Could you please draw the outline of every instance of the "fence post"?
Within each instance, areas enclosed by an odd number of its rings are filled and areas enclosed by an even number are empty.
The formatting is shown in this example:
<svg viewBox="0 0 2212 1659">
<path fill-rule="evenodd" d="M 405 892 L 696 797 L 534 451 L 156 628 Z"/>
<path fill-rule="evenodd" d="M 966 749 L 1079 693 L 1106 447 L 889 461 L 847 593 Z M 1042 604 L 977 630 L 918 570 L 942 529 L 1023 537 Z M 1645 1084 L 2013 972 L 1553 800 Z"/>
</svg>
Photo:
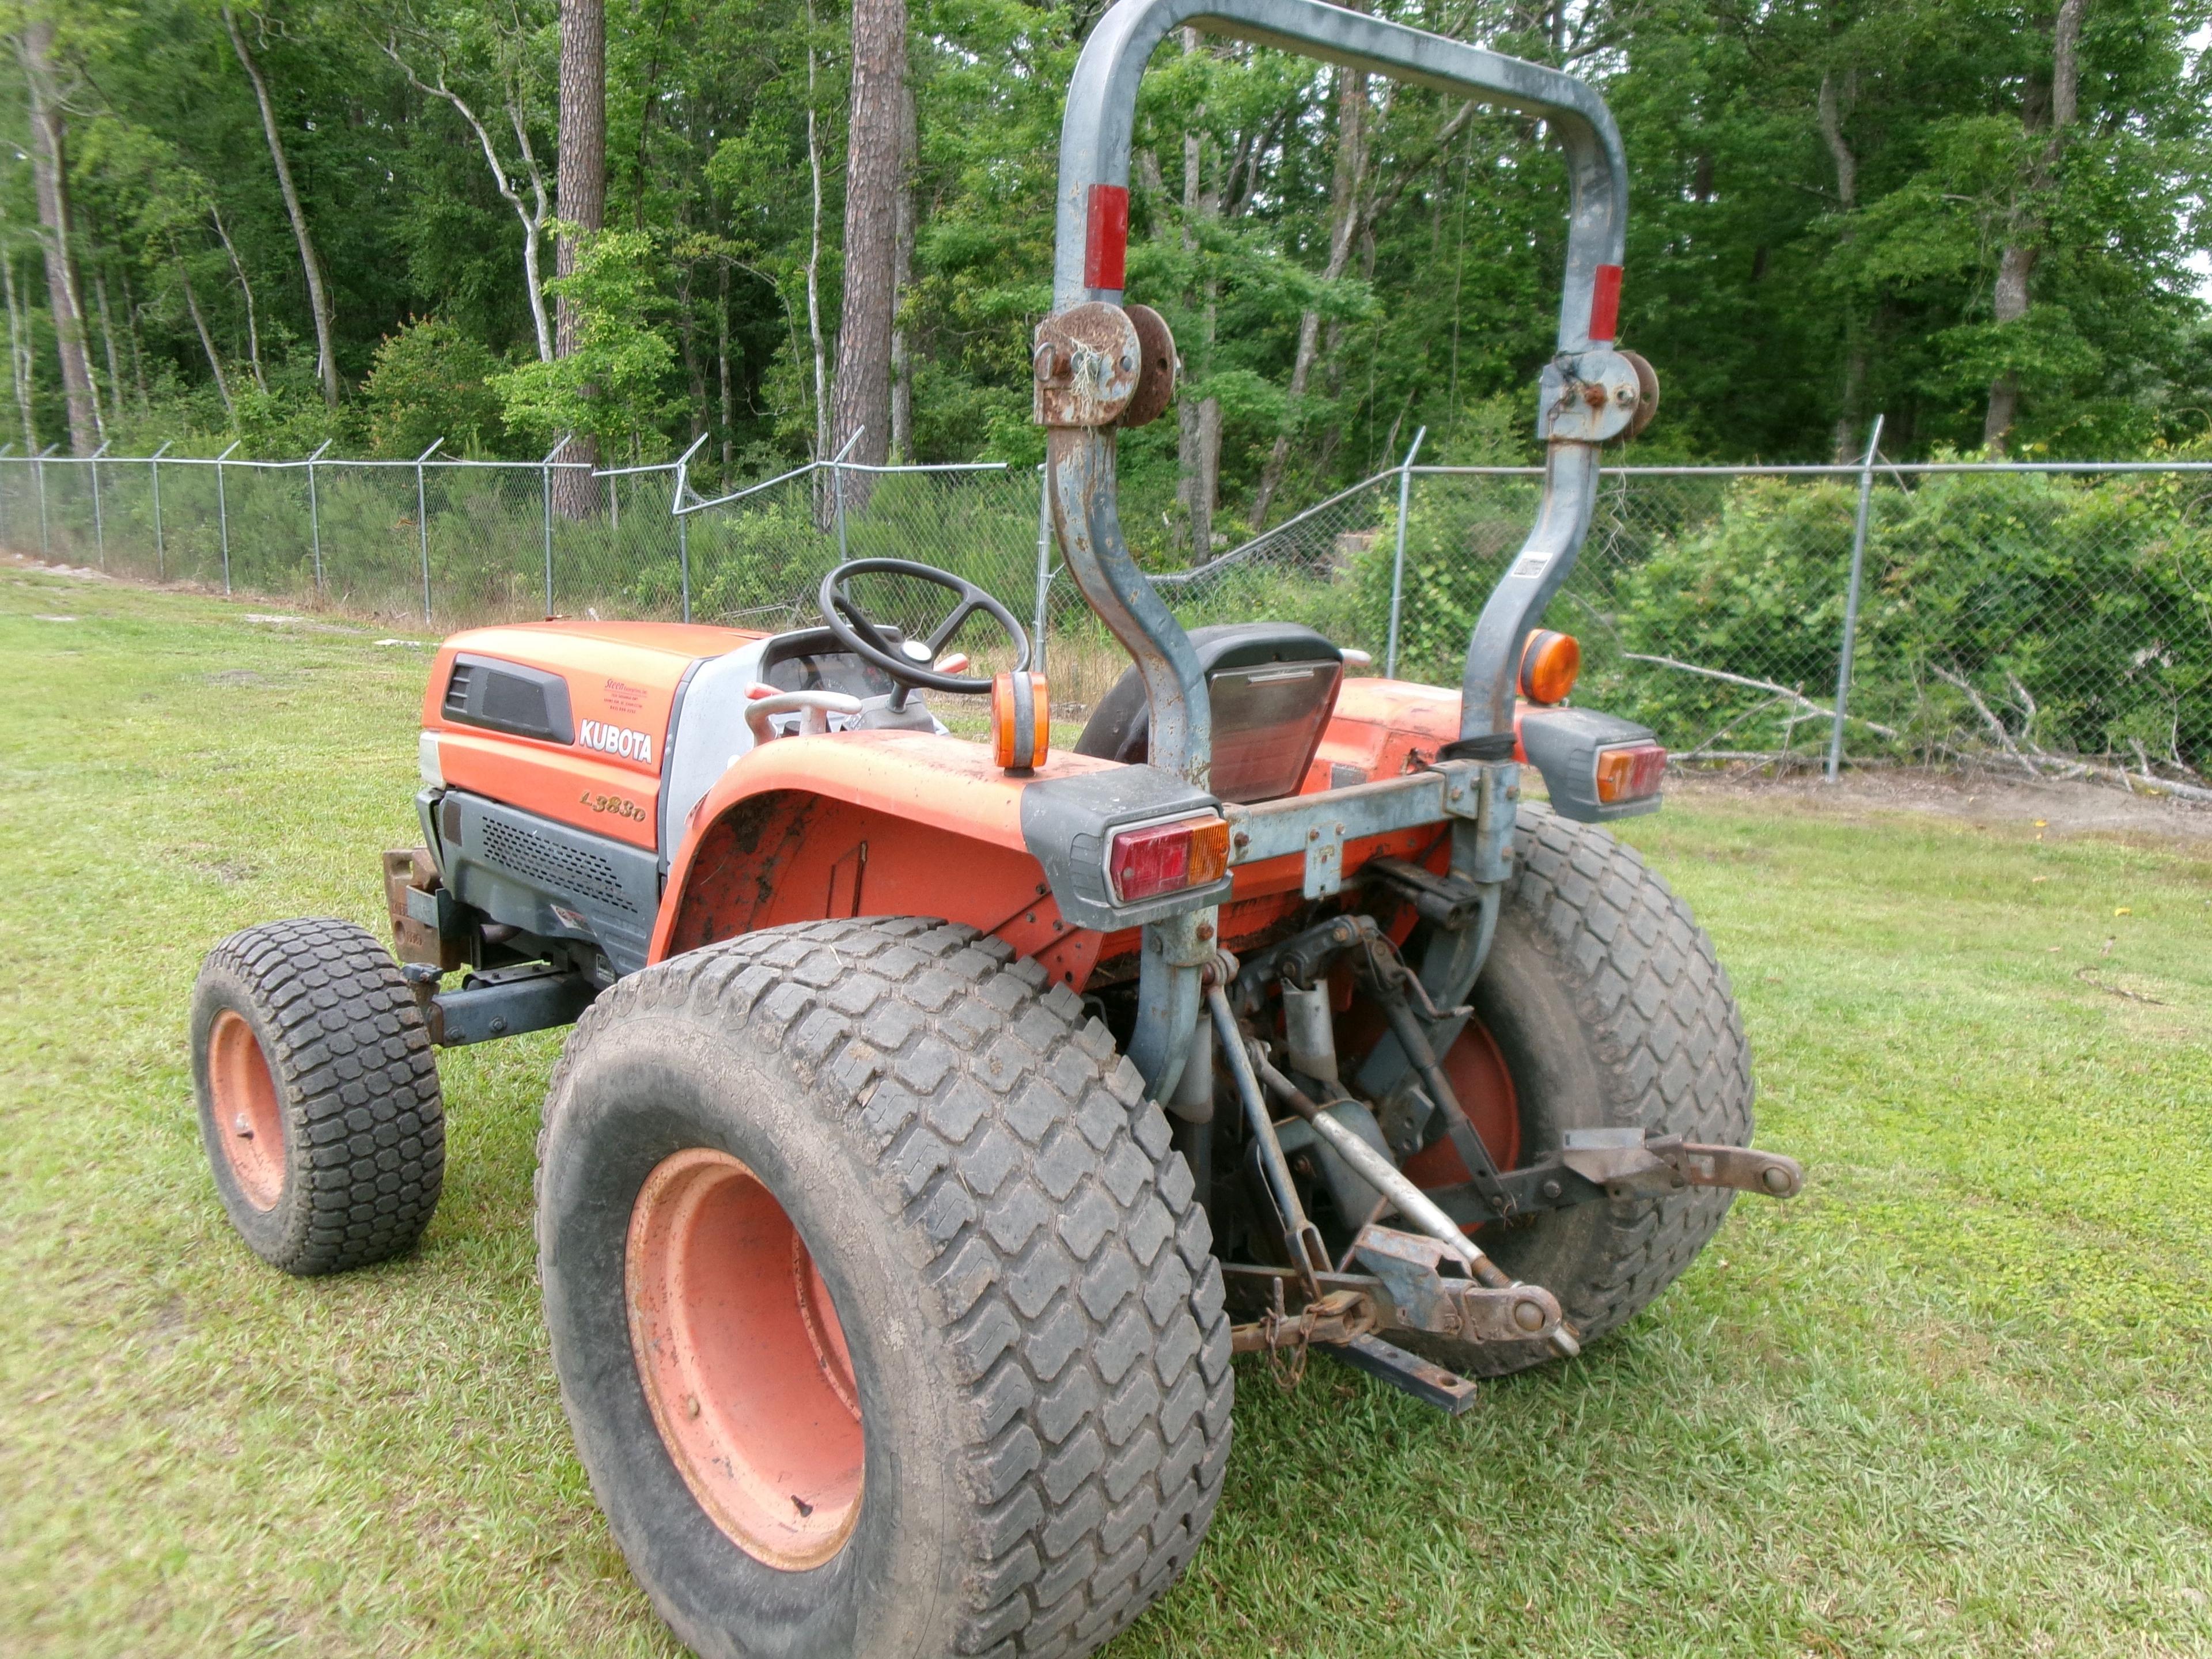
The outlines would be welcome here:
<svg viewBox="0 0 2212 1659">
<path fill-rule="evenodd" d="M 1400 469 L 1400 487 L 1385 668 L 1385 678 L 1395 678 L 1399 648 L 1407 518 L 1409 508 L 1411 470 L 1425 435 L 1425 426 L 1419 428 Z"/>
<path fill-rule="evenodd" d="M 315 588 L 319 601 L 325 597 L 325 585 L 319 540 L 319 501 L 315 471 L 317 461 L 330 447 L 331 441 L 325 439 L 307 458 L 306 465 L 310 509 L 311 538 Z"/>
<path fill-rule="evenodd" d="M 564 451 L 573 434 L 565 433 L 556 443 L 541 462 L 542 512 L 543 515 L 545 617 L 550 621 L 554 616 L 553 517 L 550 494 L 551 470 L 555 459 Z"/>
<path fill-rule="evenodd" d="M 863 425 L 857 428 L 830 462 L 833 476 L 834 507 L 841 564 L 849 559 L 844 494 L 843 464 L 846 457 L 865 433 L 866 428 Z"/>
<path fill-rule="evenodd" d="M 0 545 L 11 545 L 9 506 L 9 488 L 7 471 L 0 468 Z M 12 442 L 0 446 L 0 462 L 11 459 Z"/>
<path fill-rule="evenodd" d="M 157 581 L 166 580 L 165 548 L 159 480 L 159 461 L 171 446 L 172 441 L 165 441 L 149 459 L 151 478 L 152 505 L 156 549 Z"/>
<path fill-rule="evenodd" d="M 50 544 L 46 493 L 44 482 L 44 460 L 58 446 L 51 444 L 34 459 L 34 469 L 39 503 L 41 553 L 42 559 L 50 557 Z"/>
<path fill-rule="evenodd" d="M 414 463 L 417 488 L 417 520 L 424 621 L 427 627 L 432 621 L 431 576 L 428 550 L 424 462 L 443 445 L 442 435 L 416 457 Z"/>
<path fill-rule="evenodd" d="M 104 572 L 106 568 L 104 525 L 100 492 L 99 462 L 108 448 L 112 440 L 104 440 L 89 459 L 96 545 L 100 567 Z"/>
<path fill-rule="evenodd" d="M 230 550 L 228 532 L 226 486 L 223 462 L 240 444 L 235 440 L 215 459 L 218 494 L 219 527 L 223 577 L 223 592 L 228 598 L 232 592 Z"/>
<path fill-rule="evenodd" d="M 685 507 L 685 497 L 690 492 L 688 483 L 688 463 L 708 440 L 708 434 L 701 434 L 678 459 L 675 470 L 675 486 L 671 509 L 676 519 L 678 535 L 679 571 L 682 600 L 682 619 L 686 624 L 692 621 L 691 590 L 688 549 L 688 515 Z"/>
<path fill-rule="evenodd" d="M 1032 671 L 1042 674 L 1046 667 L 1048 593 L 1053 575 L 1052 566 L 1053 541 L 1050 507 L 1048 468 L 1040 465 L 1040 504 L 1035 607 L 1033 623 Z"/>
<path fill-rule="evenodd" d="M 1826 770 L 1826 782 L 1838 782 L 1843 751 L 1847 700 L 1850 684 L 1856 623 L 1862 588 L 1863 558 L 1869 526 L 1873 473 L 1883 420 L 1879 413 L 1874 421 L 1861 469 L 1831 740 Z"/>
</svg>

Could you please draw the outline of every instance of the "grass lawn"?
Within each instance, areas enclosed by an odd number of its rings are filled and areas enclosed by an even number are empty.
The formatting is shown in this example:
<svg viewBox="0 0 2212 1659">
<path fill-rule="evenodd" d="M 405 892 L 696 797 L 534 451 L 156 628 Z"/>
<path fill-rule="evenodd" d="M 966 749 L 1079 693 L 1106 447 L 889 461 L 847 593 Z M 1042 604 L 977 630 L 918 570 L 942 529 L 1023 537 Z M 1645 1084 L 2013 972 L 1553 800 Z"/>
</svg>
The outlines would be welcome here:
<svg viewBox="0 0 2212 1659">
<path fill-rule="evenodd" d="M 1696 792 L 1629 832 L 1698 911 L 1734 973 L 1759 1060 L 1760 1141 L 1807 1164 L 1808 1190 L 1789 1206 L 1741 1200 L 1713 1246 L 1654 1310 L 1575 1364 L 1497 1383 L 1456 1423 L 1321 1360 L 1295 1395 L 1243 1363 L 1229 1488 L 1210 1542 L 1181 1588 L 1111 1651 L 1146 1655 L 2180 1654 L 2212 1649 L 2212 842 L 2164 845 Z M 569 1446 L 539 1324 L 528 1216 L 538 1109 L 557 1033 L 444 1057 L 451 1155 L 443 1206 L 416 1256 L 366 1273 L 301 1283 L 263 1268 L 228 1231 L 202 1164 L 184 1051 L 185 997 L 203 951 L 233 928 L 292 914 L 342 914 L 382 931 L 375 854 L 412 838 L 416 714 L 428 653 L 354 629 L 253 623 L 240 605 L 0 569 L 0 653 L 9 710 L 0 739 L 0 1652 L 587 1654 L 674 1651 L 611 1547 Z"/>
</svg>

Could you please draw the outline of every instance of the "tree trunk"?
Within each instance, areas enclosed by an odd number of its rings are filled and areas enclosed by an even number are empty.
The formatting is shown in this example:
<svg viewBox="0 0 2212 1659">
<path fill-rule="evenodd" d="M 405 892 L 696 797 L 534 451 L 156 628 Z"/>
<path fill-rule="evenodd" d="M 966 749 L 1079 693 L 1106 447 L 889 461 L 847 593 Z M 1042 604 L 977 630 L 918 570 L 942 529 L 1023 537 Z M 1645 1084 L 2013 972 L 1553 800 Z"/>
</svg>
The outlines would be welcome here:
<svg viewBox="0 0 2212 1659">
<path fill-rule="evenodd" d="M 241 260 L 219 212 L 211 207 L 210 217 L 228 256 L 234 276 L 240 289 L 245 305 L 250 367 L 257 386 L 264 393 L 267 393 L 267 386 L 258 347 L 257 308 L 254 296 Z"/>
<path fill-rule="evenodd" d="M 605 36 L 604 0 L 561 0 L 558 108 L 558 150 L 556 192 L 557 214 L 567 227 L 556 245 L 556 276 L 572 276 L 577 264 L 577 233 L 595 233 L 604 227 L 605 185 Z M 599 482 L 587 471 L 570 468 L 555 475 L 556 508 L 566 518 L 580 519 L 596 513 L 599 501 Z M 579 320 L 574 303 L 564 295 L 557 302 L 554 349 L 558 358 L 574 356 L 579 343 Z M 599 459 L 596 441 L 588 432 L 572 438 L 560 459 L 596 465 Z"/>
<path fill-rule="evenodd" d="M 815 403 L 815 459 L 818 463 L 832 459 L 828 396 L 827 357 L 821 322 L 819 273 L 823 206 L 823 169 L 815 99 L 817 93 L 817 57 L 812 40 L 817 15 L 811 0 L 805 8 L 808 25 L 806 137 L 811 198 L 809 252 L 805 271 Z"/>
<path fill-rule="evenodd" d="M 2031 304 L 2031 280 L 2047 228 L 2039 199 L 2053 183 L 2069 128 L 2076 112 L 2080 71 L 2079 45 L 2087 0 L 2061 0 L 2052 27 L 2053 58 L 2048 99 L 2049 137 L 2036 156 L 2014 209 L 2012 232 L 2001 254 L 1992 295 L 1992 319 L 2002 326 L 2024 318 Z M 1984 445 L 1992 457 L 2002 456 L 2018 410 L 2020 392 L 2016 375 L 2008 368 L 1991 381 L 1984 423 Z M 2037 125 L 2033 97 L 2023 112 L 2024 124 L 2033 131 Z"/>
<path fill-rule="evenodd" d="M 1833 70 L 1824 71 L 1817 96 L 1817 123 L 1836 171 L 1838 199 L 1842 220 L 1838 234 L 1838 245 L 1848 245 L 1855 239 L 1856 158 L 1842 133 L 1844 107 L 1856 98 L 1856 70 L 1846 71 L 1839 86 Z M 1842 394 L 1832 434 L 1832 452 L 1838 465 L 1846 464 L 1858 456 L 1857 437 L 1867 366 L 1867 350 L 1863 321 L 1847 296 L 1844 301 L 1844 360 Z"/>
<path fill-rule="evenodd" d="M 907 16 L 904 0 L 854 0 L 851 19 L 852 76 L 849 108 L 842 316 L 837 350 L 832 440 L 840 447 L 859 434 L 849 459 L 855 463 L 878 466 L 889 457 L 891 443 L 891 350 L 897 288 L 896 254 L 902 173 L 902 100 L 905 82 Z M 848 503 L 866 496 L 867 478 L 848 480 Z"/>
<path fill-rule="evenodd" d="M 30 149 L 51 309 L 74 453 L 87 456 L 98 446 L 104 430 L 86 337 L 85 318 L 73 267 L 64 116 L 52 84 L 52 23 L 42 20 L 31 22 L 18 39 L 29 102 Z"/>
<path fill-rule="evenodd" d="M 177 263 L 177 270 L 189 313 L 210 367 L 213 380 L 223 404 L 227 421 L 234 422 L 234 404 L 218 354 L 191 285 L 179 258 Z"/>
<path fill-rule="evenodd" d="M 1367 165 L 1364 136 L 1368 80 L 1365 75 L 1341 68 L 1338 73 L 1338 132 L 1332 191 L 1329 252 L 1323 279 L 1333 283 L 1345 275 L 1355 242 Z M 1265 529 L 1271 507 L 1285 471 L 1298 414 L 1321 345 L 1320 312 L 1308 309 L 1302 316 L 1284 421 L 1262 471 L 1251 510 L 1254 532 Z"/>
<path fill-rule="evenodd" d="M 122 284 L 124 309 L 133 368 L 133 384 L 137 395 L 138 408 L 142 416 L 149 411 L 149 392 L 145 374 L 144 356 L 138 326 L 138 312 L 131 285 L 128 268 L 126 264 L 118 270 L 118 277 Z"/>
<path fill-rule="evenodd" d="M 418 92 L 444 100 L 459 114 L 475 135 L 497 190 L 516 215 L 523 231 L 522 255 L 526 295 L 532 314 L 539 361 L 552 362 L 556 355 L 546 312 L 540 266 L 540 243 L 550 206 L 543 173 L 529 137 L 527 119 L 518 83 L 510 78 L 505 94 L 505 109 L 532 191 L 532 203 L 526 204 L 508 168 L 501 160 L 489 129 L 467 102 L 448 87 L 441 69 L 435 86 L 424 82 L 398 51 L 396 36 L 387 40 L 384 50 Z"/>
<path fill-rule="evenodd" d="M 1218 398 L 1197 393 L 1211 368 L 1211 356 L 1218 326 L 1218 282 L 1209 273 L 1188 301 L 1201 318 L 1197 340 L 1188 343 L 1184 355 L 1191 368 L 1194 394 L 1180 398 L 1177 499 L 1183 507 L 1188 536 L 1188 562 L 1200 565 L 1211 556 L 1212 517 L 1218 503 L 1220 409 Z M 1183 134 L 1182 240 L 1186 253 L 1196 253 L 1201 243 L 1200 225 L 1219 219 L 1219 190 L 1208 191 L 1205 180 L 1206 139 L 1203 129 L 1194 125 Z M 1186 55 L 1203 50 L 1195 29 L 1182 30 L 1182 49 Z M 1203 121 L 1206 112 L 1203 105 L 1194 112 L 1194 120 Z"/>
<path fill-rule="evenodd" d="M 916 106 L 911 86 L 901 87 L 901 147 L 894 264 L 893 328 L 890 353 L 891 372 L 890 448 L 893 458 L 902 464 L 911 464 L 914 459 L 912 362 L 908 337 L 901 313 L 910 283 L 918 216 L 916 184 L 919 160 Z"/>
<path fill-rule="evenodd" d="M 1194 566 L 1206 562 L 1212 554 L 1212 521 L 1218 498 L 1220 437 L 1220 405 L 1217 398 L 1182 399 L 1179 408 L 1180 429 L 1178 452 L 1181 475 L 1177 499 L 1184 508 L 1190 537 L 1189 563 Z"/>
<path fill-rule="evenodd" d="M 252 84 L 261 116 L 266 143 L 297 245 L 315 327 L 318 349 L 317 370 L 326 404 L 335 409 L 340 398 L 340 386 L 334 354 L 332 308 L 321 267 L 289 164 L 268 87 L 228 5 L 221 11 L 236 56 Z"/>
<path fill-rule="evenodd" d="M 734 399 L 730 349 L 729 306 L 729 264 L 725 258 L 719 263 L 717 317 L 717 349 L 721 433 L 720 447 L 721 488 L 728 489 L 733 460 Z"/>
<path fill-rule="evenodd" d="M 123 416 L 123 384 L 110 307 L 103 274 L 96 266 L 93 275 L 97 312 L 102 337 L 109 380 L 110 406 L 109 419 L 119 422 Z"/>
<path fill-rule="evenodd" d="M 2001 325 L 2016 322 L 2027 313 L 2031 301 L 2030 280 L 2040 251 L 2034 244 L 2024 240 L 2008 243 L 2002 251 L 1993 295 L 1993 320 Z M 1989 389 L 1983 444 L 1992 457 L 2002 457 L 2017 412 L 2020 394 L 2016 376 L 2008 369 L 1993 380 Z"/>
<path fill-rule="evenodd" d="M 33 416 L 30 382 L 32 365 L 27 317 L 18 298 L 12 251 L 0 252 L 0 284 L 3 284 L 8 316 L 13 389 L 22 429 L 26 453 L 34 456 L 40 450 Z"/>
<path fill-rule="evenodd" d="M 692 290 L 695 266 L 688 260 L 682 265 L 678 279 L 677 314 L 681 352 L 692 410 L 691 438 L 695 439 L 711 426 L 703 363 L 699 355 L 696 338 L 697 323 Z"/>
</svg>

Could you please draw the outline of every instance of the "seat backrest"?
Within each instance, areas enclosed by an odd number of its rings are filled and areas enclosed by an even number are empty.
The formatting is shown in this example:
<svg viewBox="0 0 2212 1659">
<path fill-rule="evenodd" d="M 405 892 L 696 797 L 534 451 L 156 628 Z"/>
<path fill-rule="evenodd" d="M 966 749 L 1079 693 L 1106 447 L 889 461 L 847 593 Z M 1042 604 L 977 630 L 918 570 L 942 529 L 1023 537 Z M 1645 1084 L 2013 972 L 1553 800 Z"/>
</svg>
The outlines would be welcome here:
<svg viewBox="0 0 2212 1659">
<path fill-rule="evenodd" d="M 1213 719 L 1212 789 L 1224 800 L 1243 803 L 1283 797 L 1297 792 L 1329 719 L 1342 676 L 1343 651 L 1311 629 L 1294 623 L 1253 623 L 1196 627 L 1188 635 L 1206 678 Z M 1075 747 L 1076 753 L 1129 763 L 1142 763 L 1148 757 L 1149 708 L 1143 682 L 1133 665 L 1094 708 Z"/>
</svg>

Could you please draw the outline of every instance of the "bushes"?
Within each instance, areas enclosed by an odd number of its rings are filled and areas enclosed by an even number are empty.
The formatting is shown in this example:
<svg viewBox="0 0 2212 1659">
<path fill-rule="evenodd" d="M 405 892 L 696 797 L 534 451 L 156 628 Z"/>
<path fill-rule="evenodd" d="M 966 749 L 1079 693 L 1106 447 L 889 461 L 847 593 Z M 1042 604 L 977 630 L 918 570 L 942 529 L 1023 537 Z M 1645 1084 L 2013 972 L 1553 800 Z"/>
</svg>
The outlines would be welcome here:
<svg viewBox="0 0 2212 1659">
<path fill-rule="evenodd" d="M 1854 731 L 1851 750 L 1925 758 L 1996 740 L 1989 721 L 2002 721 L 2011 740 L 2060 752 L 2130 754 L 2138 740 L 2151 757 L 2200 767 L 2212 752 L 2212 540 L 2204 524 L 2209 484 L 2186 475 L 2117 475 L 2100 479 L 2026 473 L 1925 475 L 1911 489 L 1879 488 L 1875 495 L 1849 712 L 1895 734 Z M 1652 724 L 1676 744 L 1691 748 L 1733 720 L 1725 747 L 1761 748 L 1811 740 L 1804 708 L 1784 698 L 1633 660 L 1632 653 L 1668 657 L 1790 687 L 1825 708 L 1832 699 L 1856 491 L 1848 483 L 1739 479 L 1711 520 L 1662 539 L 1646 559 L 1610 573 L 1601 556 L 1575 583 L 1603 625 L 1580 629 L 1593 649 L 1592 696 Z"/>
</svg>

